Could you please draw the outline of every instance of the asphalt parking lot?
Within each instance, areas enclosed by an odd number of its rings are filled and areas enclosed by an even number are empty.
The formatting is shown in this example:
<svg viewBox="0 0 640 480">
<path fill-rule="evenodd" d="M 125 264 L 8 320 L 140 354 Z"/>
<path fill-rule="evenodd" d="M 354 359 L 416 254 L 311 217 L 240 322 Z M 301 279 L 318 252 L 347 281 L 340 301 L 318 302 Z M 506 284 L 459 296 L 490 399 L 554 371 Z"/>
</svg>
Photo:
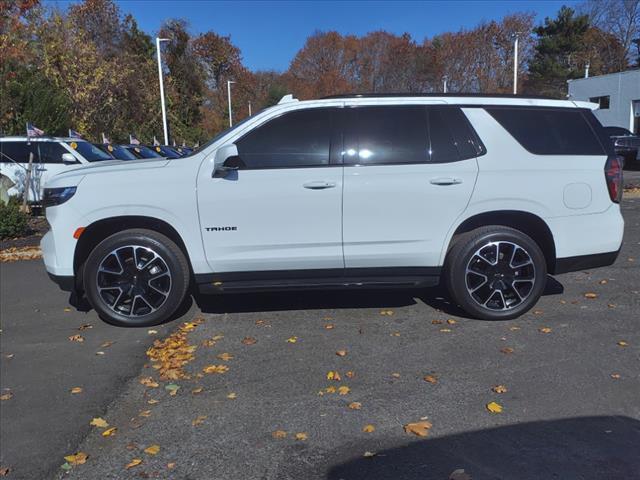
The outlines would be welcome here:
<svg viewBox="0 0 640 480">
<path fill-rule="evenodd" d="M 93 313 L 67 309 L 67 297 L 49 281 L 39 260 L 1 264 L 2 317 L 0 383 L 2 392 L 0 466 L 10 469 L 7 478 L 123 479 L 128 478 L 225 479 L 429 479 L 465 478 L 460 469 L 474 479 L 640 479 L 640 202 L 640 198 L 625 198 L 622 205 L 626 223 L 625 244 L 615 266 L 557 276 L 534 311 L 516 320 L 492 323 L 464 318 L 439 290 L 415 291 L 270 294 L 215 297 L 202 301 L 180 320 L 158 328 L 122 329 L 103 324 Z M 93 418 L 102 418 L 109 426 L 90 426 Z M 144 353 L 155 339 L 160 341 L 149 357 Z M 62 457 L 79 453 L 76 464 Z"/>
</svg>

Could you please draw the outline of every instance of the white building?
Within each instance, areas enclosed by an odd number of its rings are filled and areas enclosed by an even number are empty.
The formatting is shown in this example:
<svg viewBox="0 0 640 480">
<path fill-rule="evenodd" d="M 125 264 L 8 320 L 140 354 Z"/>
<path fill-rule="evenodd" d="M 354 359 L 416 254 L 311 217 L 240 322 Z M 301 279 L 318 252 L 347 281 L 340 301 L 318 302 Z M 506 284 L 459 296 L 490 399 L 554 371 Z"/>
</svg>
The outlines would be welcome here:
<svg viewBox="0 0 640 480">
<path fill-rule="evenodd" d="M 568 82 L 569 99 L 574 100 L 589 101 L 600 104 L 600 109 L 594 112 L 599 121 L 605 126 L 616 126 L 626 128 L 636 133 L 640 133 L 640 69 L 592 77 L 570 80 Z"/>
</svg>

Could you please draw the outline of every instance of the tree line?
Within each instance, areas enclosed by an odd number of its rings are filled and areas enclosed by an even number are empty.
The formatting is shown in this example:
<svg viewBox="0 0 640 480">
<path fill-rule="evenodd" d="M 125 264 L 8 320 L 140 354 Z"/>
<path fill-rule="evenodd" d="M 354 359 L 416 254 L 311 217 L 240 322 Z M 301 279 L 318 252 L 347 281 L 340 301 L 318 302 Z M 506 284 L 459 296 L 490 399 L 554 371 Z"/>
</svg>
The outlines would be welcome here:
<svg viewBox="0 0 640 480">
<path fill-rule="evenodd" d="M 513 86 L 514 36 L 519 35 L 519 92 L 565 98 L 568 79 L 583 77 L 587 64 L 592 76 L 640 67 L 640 59 L 633 41 L 640 36 L 640 0 L 588 0 L 576 9 L 562 7 L 554 18 L 546 18 L 542 24 L 534 25 L 534 12 L 511 13 L 500 20 L 482 22 L 473 28 L 444 33 L 419 41 L 408 34 L 399 35 L 379 30 L 362 36 L 344 35 L 334 31 L 318 31 L 310 35 L 285 72 L 251 71 L 243 65 L 241 52 L 229 37 L 210 31 L 193 35 L 184 19 L 168 19 L 157 34 L 170 40 L 162 46 L 170 137 L 178 142 L 199 143 L 228 126 L 227 80 L 233 80 L 233 110 L 236 121 L 276 102 L 287 92 L 304 99 L 349 92 L 441 92 L 445 78 L 449 92 L 486 93 L 511 93 Z M 26 121 L 33 122 L 49 134 L 65 134 L 71 128 L 95 140 L 105 131 L 114 142 L 125 142 L 131 132 L 146 141 L 162 134 L 155 43 L 148 33 L 141 31 L 133 15 L 123 14 L 114 0 L 86 0 L 62 10 L 41 4 L 39 0 L 0 0 L 0 131 L 5 134 L 23 134 Z"/>
</svg>

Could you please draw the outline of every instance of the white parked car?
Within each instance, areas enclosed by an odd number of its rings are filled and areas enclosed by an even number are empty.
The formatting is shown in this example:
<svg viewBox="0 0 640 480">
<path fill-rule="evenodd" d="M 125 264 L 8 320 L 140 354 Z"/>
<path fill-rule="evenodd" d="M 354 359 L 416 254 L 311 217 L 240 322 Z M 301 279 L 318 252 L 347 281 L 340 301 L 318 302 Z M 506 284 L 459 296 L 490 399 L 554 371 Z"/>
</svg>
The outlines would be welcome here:
<svg viewBox="0 0 640 480">
<path fill-rule="evenodd" d="M 56 174 L 65 171 L 71 166 L 76 166 L 97 161 L 114 160 L 112 156 L 86 141 L 80 139 L 64 137 L 44 137 L 9 136 L 0 138 L 0 175 L 8 178 L 14 185 L 9 191 L 9 195 L 21 195 L 25 188 L 30 152 L 34 153 L 31 186 L 29 190 L 29 200 L 33 202 L 40 201 L 45 183 Z"/>
<path fill-rule="evenodd" d="M 542 294 L 548 275 L 607 265 L 615 261 L 624 235 L 619 205 L 622 186 L 621 162 L 587 103 L 517 97 L 402 95 L 394 96 L 345 96 L 300 102 L 287 96 L 277 105 L 244 120 L 186 158 L 122 162 L 118 165 L 93 164 L 59 174 L 46 185 L 44 204 L 51 229 L 41 241 L 47 271 L 63 288 L 83 293 L 104 320 L 119 325 L 149 325 L 171 318 L 192 288 L 219 293 L 270 289 L 423 287 L 445 282 L 454 301 L 472 316 L 485 319 L 515 318 L 530 309 Z"/>
</svg>

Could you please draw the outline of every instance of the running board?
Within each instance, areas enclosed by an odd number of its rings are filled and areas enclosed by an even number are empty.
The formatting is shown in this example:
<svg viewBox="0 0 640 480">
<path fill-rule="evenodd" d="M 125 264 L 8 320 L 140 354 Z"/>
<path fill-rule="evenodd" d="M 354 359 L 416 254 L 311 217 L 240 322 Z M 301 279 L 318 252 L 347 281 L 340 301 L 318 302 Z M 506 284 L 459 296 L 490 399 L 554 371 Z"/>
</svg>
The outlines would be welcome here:
<svg viewBox="0 0 640 480">
<path fill-rule="evenodd" d="M 317 271 L 256 272 L 236 272 L 213 274 L 196 275 L 196 282 L 201 293 L 206 294 L 237 292 L 248 292 L 267 291 L 329 289 L 360 289 L 423 288 L 438 285 L 440 278 L 440 268 L 403 268 L 352 269 L 347 271 L 348 275 L 340 275 L 343 270 Z M 308 275 L 312 272 L 317 275 Z"/>
</svg>

